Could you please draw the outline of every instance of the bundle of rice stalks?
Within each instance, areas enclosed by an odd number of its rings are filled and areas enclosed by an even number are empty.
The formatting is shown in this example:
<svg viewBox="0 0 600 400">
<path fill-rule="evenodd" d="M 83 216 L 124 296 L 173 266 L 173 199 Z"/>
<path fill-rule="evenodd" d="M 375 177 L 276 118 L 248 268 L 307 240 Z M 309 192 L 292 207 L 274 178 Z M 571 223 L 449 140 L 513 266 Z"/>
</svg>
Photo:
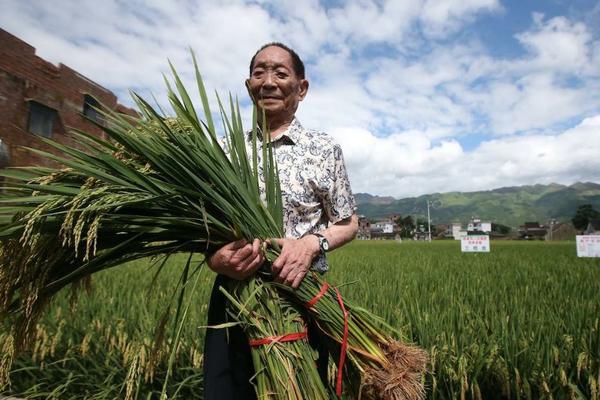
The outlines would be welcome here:
<svg viewBox="0 0 600 400">
<path fill-rule="evenodd" d="M 228 151 L 224 151 L 217 136 L 201 77 L 194 58 L 199 93 L 203 103 L 204 120 L 200 119 L 185 88 L 173 68 L 174 89 L 168 84 L 168 98 L 175 114 L 171 119 L 163 116 L 138 95 L 133 95 L 143 118 L 135 118 L 102 110 L 106 123 L 101 126 L 111 140 L 103 140 L 84 132 L 74 132 L 86 148 L 86 152 L 44 140 L 64 153 L 63 157 L 30 149 L 64 165 L 63 169 L 31 167 L 6 170 L 1 173 L 12 182 L 0 199 L 0 319 L 11 323 L 10 349 L 4 353 L 10 355 L 24 348 L 31 342 L 36 322 L 55 294 L 67 285 L 82 286 L 93 273 L 136 259 L 157 255 L 164 258 L 156 267 L 156 275 L 163 269 L 169 256 L 181 252 L 211 252 L 232 241 L 257 238 L 266 241 L 283 235 L 283 215 L 277 169 L 267 139 L 258 146 L 255 110 L 252 129 L 253 153 L 247 153 L 239 108 L 230 96 L 228 116 L 219 100 Z M 330 391 L 318 378 L 314 364 L 314 355 L 303 334 L 307 318 L 312 318 L 331 342 L 331 351 L 337 362 L 336 394 L 341 395 L 343 382 L 347 392 L 355 397 L 363 393 L 367 398 L 414 399 L 422 394 L 423 353 L 400 345 L 390 338 L 395 334 L 370 313 L 345 303 L 332 287 L 321 294 L 323 284 L 317 275 L 309 275 L 298 290 L 271 283 L 268 273 L 233 283 L 226 290 L 229 300 L 229 313 L 250 337 L 256 374 L 253 381 L 259 398 L 327 399 Z M 187 262 L 173 297 L 175 336 L 176 342 L 191 306 L 183 304 L 184 292 L 197 286 L 198 268 Z M 0 366 L 0 387 L 5 383 L 11 359 L 7 355 Z M 277 246 L 265 248 L 266 260 L 273 261 L 278 255 Z M 256 154 L 263 151 L 263 164 L 259 168 Z M 265 187 L 266 201 L 261 200 L 259 184 Z M 317 295 L 321 300 L 307 308 L 305 303 L 313 301 Z"/>
</svg>

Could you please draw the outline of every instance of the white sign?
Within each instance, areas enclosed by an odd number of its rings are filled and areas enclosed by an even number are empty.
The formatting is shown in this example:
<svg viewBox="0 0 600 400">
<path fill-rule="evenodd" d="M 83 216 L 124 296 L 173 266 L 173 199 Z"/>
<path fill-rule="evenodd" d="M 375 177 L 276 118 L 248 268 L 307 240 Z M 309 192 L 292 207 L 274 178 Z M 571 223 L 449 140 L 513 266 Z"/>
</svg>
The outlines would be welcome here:
<svg viewBox="0 0 600 400">
<path fill-rule="evenodd" d="M 576 235 L 577 255 L 579 257 L 600 257 L 600 235 Z"/>
<path fill-rule="evenodd" d="M 461 252 L 489 252 L 490 250 L 489 235 L 468 235 L 461 238 Z"/>
</svg>

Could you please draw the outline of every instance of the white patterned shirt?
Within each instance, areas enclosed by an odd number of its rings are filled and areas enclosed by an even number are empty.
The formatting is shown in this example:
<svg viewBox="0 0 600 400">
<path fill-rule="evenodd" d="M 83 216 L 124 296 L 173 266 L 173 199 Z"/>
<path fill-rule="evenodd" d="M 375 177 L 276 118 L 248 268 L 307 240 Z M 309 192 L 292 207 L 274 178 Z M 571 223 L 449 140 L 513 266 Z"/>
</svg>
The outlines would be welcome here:
<svg viewBox="0 0 600 400">
<path fill-rule="evenodd" d="M 271 142 L 277 162 L 282 195 L 285 237 L 300 238 L 308 234 L 318 232 L 333 224 L 352 216 L 356 209 L 356 204 L 351 189 L 342 153 L 341 147 L 328 135 L 317 131 L 304 129 L 295 117 L 288 129 Z M 324 273 L 328 268 L 326 258 L 318 255 L 313 262 L 313 269 Z M 247 153 L 251 155 L 252 141 L 251 134 L 247 134 Z M 262 179 L 262 154 L 259 150 L 258 155 L 259 174 Z M 261 181 L 261 192 L 264 197 L 264 181 Z"/>
</svg>

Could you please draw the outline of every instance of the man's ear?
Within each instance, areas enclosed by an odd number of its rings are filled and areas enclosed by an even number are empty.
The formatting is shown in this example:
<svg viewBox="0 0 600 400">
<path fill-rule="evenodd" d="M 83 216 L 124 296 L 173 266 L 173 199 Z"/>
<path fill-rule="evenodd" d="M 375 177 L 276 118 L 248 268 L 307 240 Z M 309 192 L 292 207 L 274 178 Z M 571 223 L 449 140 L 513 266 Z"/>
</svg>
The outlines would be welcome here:
<svg viewBox="0 0 600 400">
<path fill-rule="evenodd" d="M 250 79 L 246 79 L 245 81 L 245 85 L 250 98 L 253 103 L 256 104 L 256 102 L 252 94 L 250 87 Z"/>
<path fill-rule="evenodd" d="M 309 83 L 308 80 L 304 79 L 303 79 L 300 81 L 299 88 L 300 93 L 299 94 L 300 100 L 303 100 L 307 93 L 309 87 Z"/>
</svg>

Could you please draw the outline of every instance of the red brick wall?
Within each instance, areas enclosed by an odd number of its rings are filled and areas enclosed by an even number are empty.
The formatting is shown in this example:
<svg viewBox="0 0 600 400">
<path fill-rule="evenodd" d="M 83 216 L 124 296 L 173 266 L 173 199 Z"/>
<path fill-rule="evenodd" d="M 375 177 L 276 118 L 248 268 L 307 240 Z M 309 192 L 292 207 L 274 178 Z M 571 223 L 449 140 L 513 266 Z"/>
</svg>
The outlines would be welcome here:
<svg viewBox="0 0 600 400">
<path fill-rule="evenodd" d="M 0 28 L 0 138 L 9 150 L 12 166 L 37 165 L 53 165 L 50 161 L 41 156 L 36 155 L 22 148 L 24 146 L 55 152 L 27 130 L 29 114 L 28 101 L 33 100 L 57 111 L 58 115 L 52 134 L 52 139 L 65 144 L 77 147 L 77 138 L 70 133 L 71 128 L 83 130 L 102 137 L 103 132 L 84 118 L 81 114 L 83 110 L 85 94 L 90 95 L 109 108 L 134 115 L 134 111 L 118 104 L 116 96 L 111 92 L 81 75 L 63 64 L 56 66 L 35 55 L 36 49 Z"/>
</svg>

